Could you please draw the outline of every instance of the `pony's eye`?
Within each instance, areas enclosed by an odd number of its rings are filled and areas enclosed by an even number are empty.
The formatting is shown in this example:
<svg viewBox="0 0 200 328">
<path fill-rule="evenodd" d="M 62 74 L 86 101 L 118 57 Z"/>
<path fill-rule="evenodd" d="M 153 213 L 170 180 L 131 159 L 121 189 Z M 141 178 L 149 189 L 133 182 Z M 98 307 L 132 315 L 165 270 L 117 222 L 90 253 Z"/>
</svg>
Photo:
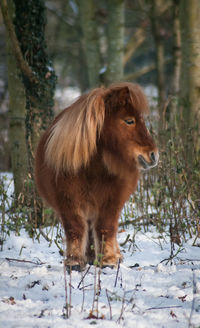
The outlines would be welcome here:
<svg viewBox="0 0 200 328">
<path fill-rule="evenodd" d="M 127 125 L 131 125 L 135 124 L 135 119 L 133 118 L 129 119 L 126 119 L 125 122 Z"/>
</svg>

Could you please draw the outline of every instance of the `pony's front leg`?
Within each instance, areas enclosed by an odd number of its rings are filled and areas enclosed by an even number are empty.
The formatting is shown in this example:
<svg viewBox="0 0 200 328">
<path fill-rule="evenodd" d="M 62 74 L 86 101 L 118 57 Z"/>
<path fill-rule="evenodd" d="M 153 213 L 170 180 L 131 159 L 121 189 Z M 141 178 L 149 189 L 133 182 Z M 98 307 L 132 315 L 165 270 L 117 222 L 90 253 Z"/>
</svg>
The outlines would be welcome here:
<svg viewBox="0 0 200 328">
<path fill-rule="evenodd" d="M 62 216 L 62 221 L 67 241 L 67 252 L 66 265 L 69 269 L 70 266 L 72 270 L 80 270 L 85 267 L 86 261 L 85 252 L 86 254 L 86 249 L 88 234 L 88 225 L 85 219 L 78 215 L 73 214 L 71 213 L 67 213 L 67 215 Z"/>
<path fill-rule="evenodd" d="M 121 256 L 118 243 L 116 238 L 118 229 L 118 219 L 119 215 L 118 213 L 114 216 L 110 216 L 106 213 L 105 212 L 103 216 L 101 212 L 101 216 L 99 217 L 95 227 L 95 246 L 96 256 L 98 259 L 99 255 L 99 254 L 103 254 L 102 260 L 101 263 L 103 266 L 110 266 L 112 267 L 117 265 L 118 261 Z"/>
</svg>

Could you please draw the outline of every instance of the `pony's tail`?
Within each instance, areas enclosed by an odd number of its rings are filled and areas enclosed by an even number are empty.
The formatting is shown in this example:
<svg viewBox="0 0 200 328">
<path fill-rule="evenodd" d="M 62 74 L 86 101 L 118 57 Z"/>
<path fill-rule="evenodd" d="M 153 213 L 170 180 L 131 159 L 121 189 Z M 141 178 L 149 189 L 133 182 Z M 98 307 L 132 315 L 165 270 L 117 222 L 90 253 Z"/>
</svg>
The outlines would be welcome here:
<svg viewBox="0 0 200 328">
<path fill-rule="evenodd" d="M 48 139 L 46 145 L 45 158 L 47 165 L 48 165 L 54 168 L 57 174 L 61 171 L 76 173 L 82 167 L 86 167 L 88 164 L 91 158 L 96 152 L 96 147 L 97 139 L 100 135 L 104 122 L 105 111 L 104 98 L 104 88 L 96 88 L 88 94 L 80 97 L 77 101 L 64 111 L 51 127 Z"/>
</svg>

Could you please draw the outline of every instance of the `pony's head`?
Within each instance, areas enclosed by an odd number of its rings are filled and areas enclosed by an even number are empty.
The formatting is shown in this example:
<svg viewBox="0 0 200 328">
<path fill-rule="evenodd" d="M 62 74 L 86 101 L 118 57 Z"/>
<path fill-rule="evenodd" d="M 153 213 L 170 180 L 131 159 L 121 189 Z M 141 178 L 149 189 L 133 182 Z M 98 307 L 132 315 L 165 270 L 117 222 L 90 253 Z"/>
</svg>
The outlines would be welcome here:
<svg viewBox="0 0 200 328">
<path fill-rule="evenodd" d="M 75 174 L 82 167 L 86 167 L 92 158 L 98 150 L 98 146 L 101 148 L 103 159 L 105 165 L 111 173 L 117 173 L 117 167 L 126 165 L 127 169 L 135 167 L 146 169 L 155 166 L 158 160 L 158 151 L 144 123 L 144 114 L 148 113 L 148 104 L 144 94 L 138 85 L 129 83 L 112 84 L 109 88 L 98 88 L 85 95 L 81 96 L 73 105 L 63 111 L 54 122 L 50 129 L 46 147 L 45 158 L 48 165 L 55 168 L 57 173 L 64 170 Z"/>
<path fill-rule="evenodd" d="M 149 108 L 147 100 L 142 90 L 137 84 L 127 83 L 112 84 L 110 88 L 109 88 L 105 97 L 105 113 L 106 111 L 102 136 L 104 147 L 103 156 L 105 164 L 111 173 L 112 172 L 118 174 L 126 168 L 131 171 L 133 168 L 144 169 L 148 169 L 157 165 L 158 159 L 158 150 L 145 124 L 144 117 L 149 112 Z"/>
</svg>

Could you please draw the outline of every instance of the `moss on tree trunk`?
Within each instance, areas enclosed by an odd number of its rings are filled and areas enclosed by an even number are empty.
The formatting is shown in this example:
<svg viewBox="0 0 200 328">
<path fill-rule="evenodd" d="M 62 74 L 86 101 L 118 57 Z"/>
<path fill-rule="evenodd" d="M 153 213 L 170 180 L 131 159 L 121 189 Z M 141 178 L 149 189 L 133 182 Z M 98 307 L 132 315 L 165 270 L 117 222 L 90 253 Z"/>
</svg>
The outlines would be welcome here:
<svg viewBox="0 0 200 328">
<path fill-rule="evenodd" d="M 22 74 L 26 95 L 26 136 L 28 148 L 29 169 L 32 176 L 33 173 L 34 152 L 37 142 L 41 133 L 49 124 L 53 117 L 53 108 L 54 102 L 53 98 L 54 94 L 56 79 L 55 72 L 46 50 L 45 31 L 46 22 L 44 0 L 34 0 L 27 1 L 23 0 L 14 0 L 15 8 L 15 29 L 24 58 L 27 62 L 33 73 L 36 78 L 36 82 L 30 80 L 26 75 Z"/>
</svg>

